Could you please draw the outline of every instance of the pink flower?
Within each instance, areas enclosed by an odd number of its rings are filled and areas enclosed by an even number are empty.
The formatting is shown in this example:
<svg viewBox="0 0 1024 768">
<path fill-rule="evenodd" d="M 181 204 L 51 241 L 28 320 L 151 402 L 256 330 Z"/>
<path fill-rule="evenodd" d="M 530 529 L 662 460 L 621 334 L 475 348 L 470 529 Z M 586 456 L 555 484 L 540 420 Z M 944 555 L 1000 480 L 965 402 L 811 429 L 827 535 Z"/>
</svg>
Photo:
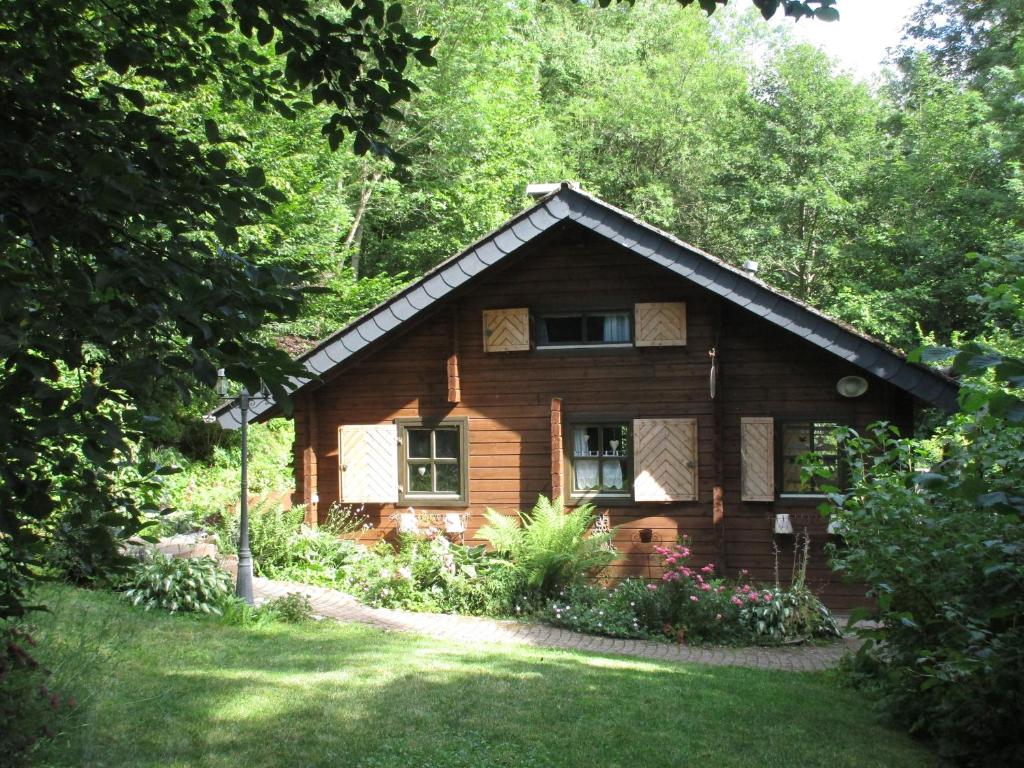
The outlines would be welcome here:
<svg viewBox="0 0 1024 768">
<path fill-rule="evenodd" d="M 658 589 L 658 585 L 653 583 L 649 583 L 646 588 L 650 591 L 657 591 Z"/>
<path fill-rule="evenodd" d="M 749 570 L 747 569 L 742 569 L 740 573 L 741 573 L 742 576 L 748 576 L 749 574 Z"/>
<path fill-rule="evenodd" d="M 700 587 L 702 591 L 708 591 L 711 589 L 711 585 L 707 583 L 703 583 Z"/>
<path fill-rule="evenodd" d="M 765 602 L 771 602 L 773 598 L 773 594 L 769 592 L 765 592 L 762 596 Z"/>
<path fill-rule="evenodd" d="M 752 590 L 749 584 L 745 584 L 744 586 L 743 584 L 742 590 L 744 593 L 748 593 Z"/>
<path fill-rule="evenodd" d="M 755 603 L 759 601 L 759 598 L 757 592 L 753 592 L 749 594 L 748 598 L 751 603 Z"/>
<path fill-rule="evenodd" d="M 742 604 L 742 600 L 738 597 L 734 597 L 730 599 L 732 603 L 737 606 L 741 606 Z"/>
<path fill-rule="evenodd" d="M 714 571 L 714 564 L 708 564 L 700 569 L 702 573 L 709 574 Z"/>
<path fill-rule="evenodd" d="M 699 598 L 695 595 L 691 595 L 689 599 L 690 599 L 691 602 L 698 602 L 699 600 Z"/>
</svg>

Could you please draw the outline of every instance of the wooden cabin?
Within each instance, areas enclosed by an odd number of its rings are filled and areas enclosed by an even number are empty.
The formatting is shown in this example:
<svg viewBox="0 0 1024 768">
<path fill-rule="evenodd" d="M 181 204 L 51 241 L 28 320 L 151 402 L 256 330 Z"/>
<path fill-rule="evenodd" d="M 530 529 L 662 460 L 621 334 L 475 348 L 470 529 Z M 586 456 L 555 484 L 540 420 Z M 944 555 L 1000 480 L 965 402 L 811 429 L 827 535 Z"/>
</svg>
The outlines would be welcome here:
<svg viewBox="0 0 1024 768">
<path fill-rule="evenodd" d="M 465 520 L 465 541 L 472 541 L 488 507 L 504 512 L 532 508 L 539 494 L 562 496 L 568 505 L 593 502 L 606 524 L 616 527 L 615 543 L 622 555 L 606 577 L 661 575 L 654 549 L 688 535 L 699 562 L 713 561 L 728 575 L 747 568 L 759 580 L 771 580 L 777 546 L 784 580 L 789 572 L 795 534 L 807 530 L 813 546 L 808 580 L 834 608 L 863 601 L 863 588 L 842 583 L 828 567 L 822 548 L 829 539 L 816 487 L 802 484 L 796 457 L 812 449 L 829 452 L 829 428 L 836 423 L 860 428 L 883 418 L 909 432 L 919 406 L 955 407 L 956 383 L 734 268 L 564 182 L 555 191 L 300 358 L 316 379 L 295 382 L 295 502 L 306 505 L 308 522 L 322 520 L 334 502 L 363 506 L 375 527 L 368 537 L 392 534 L 408 508 L 454 526 Z M 239 426 L 239 408 L 226 405 L 216 416 L 228 428 Z M 264 419 L 280 413 L 272 403 L 255 406 L 250 418 Z"/>
</svg>

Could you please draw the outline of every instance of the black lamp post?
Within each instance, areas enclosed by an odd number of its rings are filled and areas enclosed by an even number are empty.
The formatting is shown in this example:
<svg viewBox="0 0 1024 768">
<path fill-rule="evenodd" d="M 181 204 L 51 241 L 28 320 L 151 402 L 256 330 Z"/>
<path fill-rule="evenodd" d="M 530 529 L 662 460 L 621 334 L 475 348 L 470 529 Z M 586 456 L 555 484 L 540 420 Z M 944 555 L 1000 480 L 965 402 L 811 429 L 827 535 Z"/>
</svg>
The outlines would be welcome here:
<svg viewBox="0 0 1024 768">
<path fill-rule="evenodd" d="M 250 605 L 254 604 L 252 558 L 249 539 L 248 499 L 248 452 L 247 439 L 249 407 L 252 401 L 264 399 L 268 397 L 262 390 L 258 396 L 252 396 L 244 387 L 236 399 L 228 394 L 228 383 L 223 370 L 218 371 L 217 392 L 222 401 L 231 402 L 237 399 L 240 407 L 241 429 L 240 533 L 238 544 L 238 560 L 236 586 L 236 595 L 244 600 Z"/>
</svg>

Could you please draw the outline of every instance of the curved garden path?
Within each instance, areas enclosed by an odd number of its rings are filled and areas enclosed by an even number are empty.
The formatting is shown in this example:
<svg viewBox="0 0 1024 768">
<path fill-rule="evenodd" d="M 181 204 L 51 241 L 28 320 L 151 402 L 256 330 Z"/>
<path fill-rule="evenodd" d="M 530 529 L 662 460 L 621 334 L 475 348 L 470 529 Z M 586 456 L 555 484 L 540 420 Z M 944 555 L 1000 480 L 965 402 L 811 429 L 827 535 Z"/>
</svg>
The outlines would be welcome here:
<svg viewBox="0 0 1024 768">
<path fill-rule="evenodd" d="M 282 596 L 288 593 L 300 592 L 308 596 L 315 613 L 339 621 L 365 624 L 386 630 L 418 633 L 435 638 L 467 643 L 507 643 L 646 658 L 654 660 L 794 671 L 819 671 L 834 667 L 846 649 L 855 647 L 856 641 L 851 638 L 826 646 L 756 647 L 735 648 L 725 647 L 694 647 L 646 640 L 618 639 L 582 634 L 541 624 L 444 614 L 422 613 L 400 610 L 367 607 L 347 594 L 336 590 L 297 583 L 254 578 L 254 592 L 257 600 Z"/>
</svg>

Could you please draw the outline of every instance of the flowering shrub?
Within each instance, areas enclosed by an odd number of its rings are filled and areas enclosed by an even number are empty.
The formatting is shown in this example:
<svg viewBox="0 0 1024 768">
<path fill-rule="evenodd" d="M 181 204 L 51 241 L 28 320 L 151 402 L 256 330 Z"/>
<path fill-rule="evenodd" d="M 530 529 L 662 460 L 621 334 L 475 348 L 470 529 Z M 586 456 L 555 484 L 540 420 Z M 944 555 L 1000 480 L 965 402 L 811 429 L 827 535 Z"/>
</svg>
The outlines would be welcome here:
<svg viewBox="0 0 1024 768">
<path fill-rule="evenodd" d="M 686 537 L 678 544 L 654 549 L 663 557 L 664 572 L 659 583 L 627 578 L 612 590 L 593 587 L 580 587 L 564 591 L 547 605 L 541 615 L 550 623 L 576 630 L 618 637 L 640 638 L 661 636 L 683 643 L 719 643 L 776 642 L 805 639 L 812 636 L 838 636 L 839 632 L 829 612 L 799 580 L 790 590 L 758 588 L 750 582 L 746 571 L 742 571 L 738 581 L 729 581 L 716 574 L 716 567 L 710 563 L 698 567 L 690 564 L 692 553 Z"/>
<path fill-rule="evenodd" d="M 659 612 L 660 608 L 654 605 L 655 599 L 639 580 L 628 580 L 615 589 L 608 590 L 596 585 L 583 584 L 567 587 L 541 611 L 540 616 L 550 623 L 580 632 L 626 638 L 642 638 L 651 636 L 649 625 L 640 621 L 640 616 Z"/>
</svg>

